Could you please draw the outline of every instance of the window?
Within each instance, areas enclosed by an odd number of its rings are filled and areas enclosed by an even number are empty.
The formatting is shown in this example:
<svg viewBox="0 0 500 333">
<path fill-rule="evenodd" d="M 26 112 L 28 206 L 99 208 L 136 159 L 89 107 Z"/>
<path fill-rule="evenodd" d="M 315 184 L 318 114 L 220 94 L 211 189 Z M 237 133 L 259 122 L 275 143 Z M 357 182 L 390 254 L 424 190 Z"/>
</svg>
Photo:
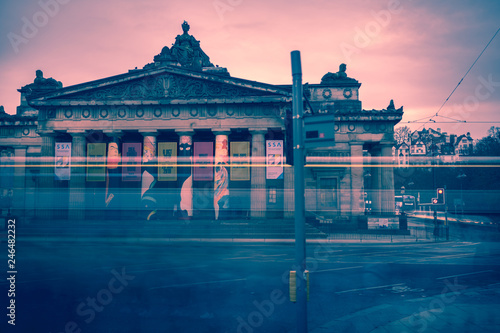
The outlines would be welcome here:
<svg viewBox="0 0 500 333">
<path fill-rule="evenodd" d="M 337 208 L 338 203 L 337 202 L 337 178 L 321 178 L 319 182 L 319 188 L 318 193 L 319 191 L 318 203 L 320 208 Z"/>
</svg>

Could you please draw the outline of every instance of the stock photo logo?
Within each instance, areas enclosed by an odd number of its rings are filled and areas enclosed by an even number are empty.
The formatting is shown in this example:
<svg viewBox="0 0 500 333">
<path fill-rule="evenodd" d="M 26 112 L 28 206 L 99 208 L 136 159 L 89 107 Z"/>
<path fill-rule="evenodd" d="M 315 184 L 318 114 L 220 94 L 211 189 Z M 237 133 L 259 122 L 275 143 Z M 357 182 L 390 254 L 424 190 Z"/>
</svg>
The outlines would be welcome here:
<svg viewBox="0 0 500 333">
<path fill-rule="evenodd" d="M 493 97 L 495 92 L 500 85 L 500 81 L 494 81 L 493 74 L 490 73 L 486 79 L 484 76 L 478 76 L 477 80 L 478 84 L 475 86 L 474 93 L 466 96 L 460 104 L 455 104 L 451 106 L 451 117 L 459 117 L 460 121 L 455 124 L 454 127 L 455 130 L 464 122 L 468 119 L 476 112 L 480 109 L 481 103 L 486 101 Z"/>
<path fill-rule="evenodd" d="M 371 15 L 373 19 L 367 22 L 362 28 L 358 27 L 354 28 L 355 32 L 351 43 L 343 42 L 340 45 L 340 50 L 346 61 L 350 62 L 354 54 L 360 53 L 362 49 L 368 48 L 381 33 L 383 29 L 388 27 L 391 23 L 393 16 L 401 13 L 402 9 L 402 4 L 400 0 L 389 0 L 385 9 L 376 12 L 372 10 Z M 413 0 L 405 0 L 409 2 Z"/>
<path fill-rule="evenodd" d="M 26 16 L 21 17 L 22 26 L 19 32 L 17 33 L 11 31 L 6 35 L 12 47 L 13 50 L 17 55 L 20 51 L 20 47 L 29 43 L 30 40 L 34 39 L 43 28 L 48 25 L 51 19 L 58 15 L 61 9 L 61 6 L 68 4 L 72 0 L 40 0 L 38 3 L 39 10 L 27 18 Z"/>
<path fill-rule="evenodd" d="M 233 10 L 244 2 L 244 0 L 216 0 L 213 2 L 213 6 L 219 17 L 221 21 L 224 21 L 224 17 L 226 12 L 232 12 Z"/>
</svg>

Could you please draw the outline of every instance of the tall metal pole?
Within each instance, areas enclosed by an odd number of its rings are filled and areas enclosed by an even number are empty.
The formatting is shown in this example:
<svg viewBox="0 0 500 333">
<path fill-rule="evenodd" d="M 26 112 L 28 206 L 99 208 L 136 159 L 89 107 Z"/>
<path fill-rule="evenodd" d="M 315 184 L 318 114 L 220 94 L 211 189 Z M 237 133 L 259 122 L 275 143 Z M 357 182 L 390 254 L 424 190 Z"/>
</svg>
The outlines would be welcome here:
<svg viewBox="0 0 500 333">
<path fill-rule="evenodd" d="M 307 333 L 307 285 L 305 277 L 306 259 L 305 226 L 304 179 L 304 158 L 303 135 L 303 98 L 302 77 L 300 51 L 291 51 L 291 57 L 293 84 L 293 125 L 294 179 L 295 217 L 295 263 L 297 287 L 297 311 L 296 315 L 297 319 L 297 333 Z"/>
</svg>

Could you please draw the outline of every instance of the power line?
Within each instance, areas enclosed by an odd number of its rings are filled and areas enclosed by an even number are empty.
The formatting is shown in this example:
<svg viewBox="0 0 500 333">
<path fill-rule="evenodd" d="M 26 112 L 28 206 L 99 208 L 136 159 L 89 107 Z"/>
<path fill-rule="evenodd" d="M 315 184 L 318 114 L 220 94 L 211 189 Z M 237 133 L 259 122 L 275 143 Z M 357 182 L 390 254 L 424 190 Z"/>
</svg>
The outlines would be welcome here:
<svg viewBox="0 0 500 333">
<path fill-rule="evenodd" d="M 420 118 L 413 121 L 408 121 L 408 123 L 413 123 L 420 122 L 422 120 L 430 118 L 428 116 L 426 117 Z"/>
<path fill-rule="evenodd" d="M 468 124 L 475 124 L 484 123 L 489 124 L 489 123 L 493 124 L 500 123 L 500 121 L 460 121 L 460 122 Z M 433 123 L 451 123 L 455 124 L 458 122 L 456 121 L 436 121 L 432 120 Z M 411 123 L 421 123 L 425 124 L 430 122 L 428 121 L 414 121 Z"/>
<path fill-rule="evenodd" d="M 468 121 L 464 120 L 462 120 L 449 117 L 439 115 L 441 116 L 438 116 L 446 119 L 453 120 L 457 122 L 464 122 L 464 123 Z"/>
<path fill-rule="evenodd" d="M 445 100 L 438 110 L 435 114 L 436 115 L 431 116 L 428 121 L 424 122 L 420 121 L 427 118 L 427 117 L 413 121 L 408 121 L 408 123 L 423 123 L 424 125 L 420 126 L 418 130 L 423 127 L 426 123 L 433 122 L 437 122 L 433 120 L 433 118 L 439 116 L 439 114 L 444 106 L 448 101 L 460 85 L 471 70 L 482 55 L 489 46 L 496 36 L 500 31 L 499 27 L 493 36 L 481 52 L 467 71 L 460 80 L 456 86 Z M 467 122 L 464 120 L 457 120 L 457 122 Z"/>
<path fill-rule="evenodd" d="M 500 27 L 495 33 L 493 36 L 479 55 L 470 67 L 465 74 L 458 83 L 457 85 L 446 99 L 437 112 L 436 115 L 437 116 L 443 107 L 456 90 L 463 81 L 464 79 L 468 74 L 479 59 L 491 43 L 496 36 L 500 30 Z"/>
</svg>

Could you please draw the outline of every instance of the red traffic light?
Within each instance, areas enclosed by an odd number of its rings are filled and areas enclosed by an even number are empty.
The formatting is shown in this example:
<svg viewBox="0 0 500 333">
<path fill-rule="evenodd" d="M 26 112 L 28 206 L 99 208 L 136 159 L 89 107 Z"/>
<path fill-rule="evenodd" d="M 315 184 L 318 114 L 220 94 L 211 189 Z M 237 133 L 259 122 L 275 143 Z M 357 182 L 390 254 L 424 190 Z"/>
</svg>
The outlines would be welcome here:
<svg viewBox="0 0 500 333">
<path fill-rule="evenodd" d="M 437 204 L 445 204 L 445 192 L 444 188 L 438 188 L 437 191 Z"/>
</svg>

